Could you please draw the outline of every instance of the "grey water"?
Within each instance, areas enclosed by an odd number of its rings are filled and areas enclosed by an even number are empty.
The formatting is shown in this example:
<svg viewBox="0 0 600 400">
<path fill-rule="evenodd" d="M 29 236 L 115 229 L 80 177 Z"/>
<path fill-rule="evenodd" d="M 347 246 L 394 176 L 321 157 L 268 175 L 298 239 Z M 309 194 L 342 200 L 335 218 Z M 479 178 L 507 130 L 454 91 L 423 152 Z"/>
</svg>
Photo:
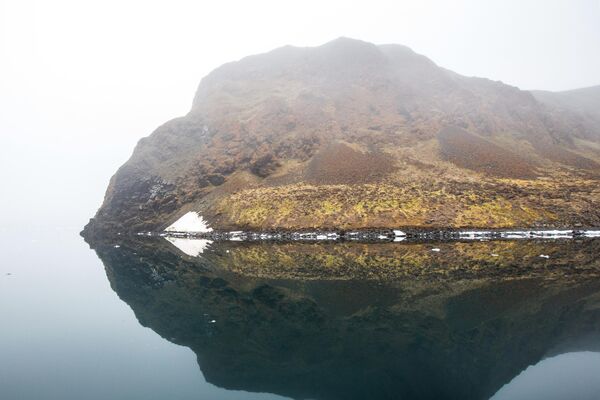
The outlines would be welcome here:
<svg viewBox="0 0 600 400">
<path fill-rule="evenodd" d="M 600 240 L 416 244 L 265 244 L 211 243 L 195 258 L 163 239 L 124 238 L 89 244 L 79 236 L 76 228 L 0 231 L 2 255 L 0 271 L 0 399 L 401 399 L 600 399 L 600 297 Z"/>
<path fill-rule="evenodd" d="M 0 267 L 0 400 L 54 399 L 275 399 L 279 396 L 225 390 L 207 382 L 199 369 L 195 356 L 191 350 L 163 339 L 151 329 L 140 325 L 133 311 L 113 290 L 100 260 L 79 235 L 76 229 L 50 229 L 31 231 L 0 230 L 2 260 Z"/>
</svg>

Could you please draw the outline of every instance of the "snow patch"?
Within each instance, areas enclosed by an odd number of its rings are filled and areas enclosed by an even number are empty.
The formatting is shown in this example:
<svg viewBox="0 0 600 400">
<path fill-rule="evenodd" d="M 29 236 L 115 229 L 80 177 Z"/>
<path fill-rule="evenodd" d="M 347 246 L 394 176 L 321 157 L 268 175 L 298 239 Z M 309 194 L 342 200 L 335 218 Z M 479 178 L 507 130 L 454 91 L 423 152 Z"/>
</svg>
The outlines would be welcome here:
<svg viewBox="0 0 600 400">
<path fill-rule="evenodd" d="M 402 237 L 406 236 L 406 233 L 404 231 L 398 230 L 393 230 L 393 233 L 395 237 Z"/>
<path fill-rule="evenodd" d="M 193 257 L 197 257 L 205 251 L 209 246 L 212 242 L 211 240 L 199 239 L 178 238 L 174 237 L 165 237 L 165 239 L 175 246 L 181 251 L 186 254 Z"/>
<path fill-rule="evenodd" d="M 533 230 L 531 231 L 511 231 L 501 232 L 500 237 L 508 239 L 519 239 L 534 238 L 555 239 L 572 238 L 574 233 L 572 230 Z"/>
<path fill-rule="evenodd" d="M 211 232 L 213 229 L 208 226 L 208 224 L 200 214 L 196 212 L 190 211 L 177 220 L 177 221 L 165 229 L 165 231 L 170 232 L 202 233 Z"/>
<path fill-rule="evenodd" d="M 233 241 L 243 241 L 243 237 L 241 236 L 245 233 L 242 231 L 230 231 L 228 236 L 228 240 Z"/>
<path fill-rule="evenodd" d="M 534 237 L 555 238 L 571 238 L 573 234 L 573 230 L 546 230 L 544 231 L 532 231 L 531 230 L 530 235 Z"/>
<path fill-rule="evenodd" d="M 525 238 L 527 237 L 527 233 L 522 231 L 517 231 L 513 232 L 503 232 L 501 235 L 501 237 L 508 239 L 520 239 Z"/>
<path fill-rule="evenodd" d="M 491 232 L 485 231 L 463 231 L 459 232 L 459 237 L 462 239 L 472 239 L 472 240 L 490 237 L 491 236 Z"/>
</svg>

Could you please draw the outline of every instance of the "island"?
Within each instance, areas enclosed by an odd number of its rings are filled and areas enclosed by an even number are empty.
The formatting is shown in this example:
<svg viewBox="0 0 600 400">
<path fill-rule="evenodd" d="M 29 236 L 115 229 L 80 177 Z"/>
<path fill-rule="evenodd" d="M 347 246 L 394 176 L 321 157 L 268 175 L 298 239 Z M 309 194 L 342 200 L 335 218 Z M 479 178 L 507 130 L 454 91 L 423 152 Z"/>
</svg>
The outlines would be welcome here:
<svg viewBox="0 0 600 400">
<path fill-rule="evenodd" d="M 82 232 L 86 237 L 144 232 L 182 232 L 281 231 L 399 229 L 529 229 L 590 228 L 600 226 L 600 86 L 563 92 L 527 91 L 499 82 L 482 78 L 461 76 L 402 45 L 377 45 L 353 39 L 340 38 L 320 46 L 306 48 L 287 46 L 223 65 L 202 79 L 188 114 L 165 123 L 138 143 L 131 157 L 111 178 L 102 206 Z"/>
</svg>

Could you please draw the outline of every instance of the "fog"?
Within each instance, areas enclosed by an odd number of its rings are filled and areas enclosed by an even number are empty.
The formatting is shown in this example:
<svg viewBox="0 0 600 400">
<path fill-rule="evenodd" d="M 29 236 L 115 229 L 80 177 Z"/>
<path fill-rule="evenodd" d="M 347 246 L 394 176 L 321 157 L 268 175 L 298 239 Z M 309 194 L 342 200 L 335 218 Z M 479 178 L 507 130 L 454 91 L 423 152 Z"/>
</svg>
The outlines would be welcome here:
<svg viewBox="0 0 600 400">
<path fill-rule="evenodd" d="M 293 2 L 263 1 L 242 2 L 156 1 L 66 1 L 0 0 L 0 177 L 3 187 L 0 198 L 0 225 L 3 229 L 49 225 L 59 227 L 81 227 L 99 206 L 110 176 L 129 156 L 137 140 L 168 119 L 187 113 L 200 78 L 223 63 L 288 44 L 303 46 L 319 45 L 342 35 L 377 43 L 403 43 L 444 67 L 469 76 L 483 76 L 528 89 L 562 90 L 600 84 L 600 4 L 599 0 L 559 1 L 372 1 L 355 4 L 344 1 L 315 1 Z"/>
</svg>

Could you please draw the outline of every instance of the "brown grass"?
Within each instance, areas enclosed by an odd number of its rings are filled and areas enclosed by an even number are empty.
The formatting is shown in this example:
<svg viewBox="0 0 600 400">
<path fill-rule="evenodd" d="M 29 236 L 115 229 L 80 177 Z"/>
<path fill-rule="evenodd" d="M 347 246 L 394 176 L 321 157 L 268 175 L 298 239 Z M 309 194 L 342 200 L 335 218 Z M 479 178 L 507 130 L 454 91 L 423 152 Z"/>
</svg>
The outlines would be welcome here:
<svg viewBox="0 0 600 400">
<path fill-rule="evenodd" d="M 334 143 L 329 145 L 317 153 L 310 162 L 307 168 L 306 175 L 306 181 L 311 183 L 322 184 L 346 184 L 376 182 L 380 180 L 390 173 L 394 171 L 394 159 L 390 155 L 380 152 L 362 152 L 342 143 Z"/>
<path fill-rule="evenodd" d="M 536 177 L 535 166 L 530 162 L 514 153 L 499 146 L 487 140 L 472 134 L 459 128 L 447 127 L 441 130 L 438 134 L 438 138 L 442 158 L 453 163 L 458 166 L 464 168 L 494 176 L 508 178 L 519 178 L 524 179 Z"/>
<path fill-rule="evenodd" d="M 592 160 L 575 153 L 558 145 L 539 142 L 534 142 L 534 147 L 543 157 L 559 163 L 577 168 L 595 171 L 600 171 L 600 164 L 599 164 Z"/>
</svg>

